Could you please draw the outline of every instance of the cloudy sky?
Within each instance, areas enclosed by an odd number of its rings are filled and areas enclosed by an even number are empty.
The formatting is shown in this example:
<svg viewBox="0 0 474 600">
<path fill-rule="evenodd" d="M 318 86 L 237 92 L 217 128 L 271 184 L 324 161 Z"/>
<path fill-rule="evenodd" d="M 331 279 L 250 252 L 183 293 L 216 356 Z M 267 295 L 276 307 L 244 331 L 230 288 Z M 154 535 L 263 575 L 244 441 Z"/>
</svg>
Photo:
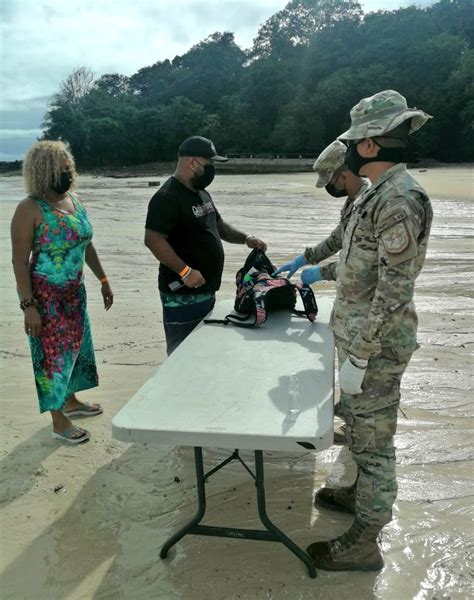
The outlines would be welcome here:
<svg viewBox="0 0 474 600">
<path fill-rule="evenodd" d="M 192 46 L 216 31 L 233 31 L 237 42 L 243 48 L 250 47 L 260 24 L 287 4 L 287 0 L 71 0 L 0 0 L 2 42 L 1 49 L 0 160 L 13 160 L 22 158 L 26 150 L 41 133 L 41 124 L 50 98 L 58 89 L 60 82 L 68 76 L 76 66 L 90 67 L 97 76 L 107 73 L 133 74 L 140 68 L 185 52 Z M 360 0 L 365 12 L 382 9 L 394 9 L 411 4 L 426 5 L 431 0 Z"/>
</svg>

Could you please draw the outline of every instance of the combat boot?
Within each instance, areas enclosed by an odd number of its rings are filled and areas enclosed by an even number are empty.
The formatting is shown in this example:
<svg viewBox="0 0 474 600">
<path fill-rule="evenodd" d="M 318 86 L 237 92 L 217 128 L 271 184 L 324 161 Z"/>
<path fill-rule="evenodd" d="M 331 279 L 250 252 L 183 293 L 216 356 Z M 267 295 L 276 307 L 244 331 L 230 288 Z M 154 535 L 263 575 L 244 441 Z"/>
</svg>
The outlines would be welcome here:
<svg viewBox="0 0 474 600">
<path fill-rule="evenodd" d="M 366 525 L 356 519 L 350 529 L 340 537 L 324 542 L 313 543 L 307 548 L 307 552 L 313 560 L 315 566 L 323 570 L 336 571 L 377 571 L 383 568 L 384 562 L 376 539 L 381 529 L 381 525 Z"/>
<path fill-rule="evenodd" d="M 314 506 L 321 507 L 334 511 L 348 513 L 354 515 L 355 513 L 356 491 L 356 482 L 351 487 L 337 488 L 324 487 L 317 492 L 314 499 Z"/>
</svg>

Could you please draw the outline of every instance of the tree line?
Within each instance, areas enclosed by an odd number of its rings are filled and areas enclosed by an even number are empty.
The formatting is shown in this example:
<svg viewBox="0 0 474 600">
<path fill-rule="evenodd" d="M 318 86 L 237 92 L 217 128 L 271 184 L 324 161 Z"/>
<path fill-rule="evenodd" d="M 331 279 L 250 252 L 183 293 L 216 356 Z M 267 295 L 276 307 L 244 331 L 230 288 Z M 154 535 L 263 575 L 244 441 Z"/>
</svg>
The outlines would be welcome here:
<svg viewBox="0 0 474 600">
<path fill-rule="evenodd" d="M 189 135 L 199 134 L 213 139 L 220 153 L 317 154 L 349 126 L 349 109 L 362 98 L 388 88 L 395 89 L 406 96 L 409 106 L 418 106 L 435 117 L 415 136 L 413 151 L 421 156 L 447 162 L 473 161 L 474 157 L 474 103 L 473 0 L 442 0 L 426 8 L 410 7 L 364 14 L 359 2 L 348 0 L 291 0 L 285 7 L 262 24 L 251 48 L 243 49 L 236 45 L 233 32 L 216 32 L 182 55 L 146 66 L 129 77 L 115 72 L 96 78 L 88 67 L 75 68 L 52 99 L 45 117 L 43 139 L 62 139 L 68 142 L 80 166 L 109 166 L 173 160 L 180 142 Z"/>
</svg>

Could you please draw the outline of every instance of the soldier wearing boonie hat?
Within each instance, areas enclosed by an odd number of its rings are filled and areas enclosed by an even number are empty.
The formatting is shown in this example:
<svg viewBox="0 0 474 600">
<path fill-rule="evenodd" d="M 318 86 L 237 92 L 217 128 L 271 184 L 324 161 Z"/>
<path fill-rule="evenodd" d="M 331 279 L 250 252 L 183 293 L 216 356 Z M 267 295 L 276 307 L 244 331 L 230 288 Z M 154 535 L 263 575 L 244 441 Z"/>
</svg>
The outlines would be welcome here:
<svg viewBox="0 0 474 600">
<path fill-rule="evenodd" d="M 385 90 L 362 100 L 351 109 L 351 127 L 339 136 L 337 140 L 360 140 L 370 137 L 378 137 L 395 129 L 400 125 L 408 121 L 408 133 L 412 134 L 419 129 L 432 117 L 423 111 L 416 108 L 408 108 L 406 100 L 402 95 L 393 90 Z"/>
<path fill-rule="evenodd" d="M 336 298 L 331 319 L 338 355 L 341 412 L 348 425 L 347 435 L 352 456 L 358 467 L 357 482 L 346 488 L 322 488 L 316 495 L 315 504 L 355 515 L 353 526 L 339 538 L 309 545 L 308 551 L 317 567 L 327 570 L 379 570 L 384 564 L 376 539 L 380 531 L 392 518 L 391 510 L 397 494 L 393 437 L 396 431 L 401 379 L 413 352 L 418 346 L 416 338 L 417 320 L 413 299 L 415 281 L 424 263 L 432 218 L 431 204 L 425 191 L 408 172 L 404 163 L 404 151 L 409 135 L 424 125 L 431 117 L 423 111 L 408 107 L 405 98 L 396 91 L 386 90 L 362 100 L 351 110 L 351 127 L 338 138 L 348 144 L 344 164 L 356 175 L 369 177 L 372 185 L 354 204 L 344 235 L 337 273 Z"/>
</svg>

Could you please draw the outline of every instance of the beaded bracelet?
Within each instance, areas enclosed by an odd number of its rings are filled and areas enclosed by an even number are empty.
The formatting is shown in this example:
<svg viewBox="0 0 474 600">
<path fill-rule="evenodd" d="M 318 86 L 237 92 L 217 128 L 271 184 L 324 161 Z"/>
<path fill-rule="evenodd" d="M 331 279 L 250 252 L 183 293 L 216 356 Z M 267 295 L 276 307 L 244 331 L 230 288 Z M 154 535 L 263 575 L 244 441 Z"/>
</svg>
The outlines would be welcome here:
<svg viewBox="0 0 474 600">
<path fill-rule="evenodd" d="M 27 310 L 25 309 L 31 306 L 38 306 L 38 304 L 37 300 L 33 297 L 29 299 L 23 299 L 20 303 L 20 309 L 23 311 Z"/>
<path fill-rule="evenodd" d="M 104 277 L 99 279 L 99 282 L 102 284 L 104 284 L 108 282 L 108 277 L 104 276 Z"/>
</svg>

